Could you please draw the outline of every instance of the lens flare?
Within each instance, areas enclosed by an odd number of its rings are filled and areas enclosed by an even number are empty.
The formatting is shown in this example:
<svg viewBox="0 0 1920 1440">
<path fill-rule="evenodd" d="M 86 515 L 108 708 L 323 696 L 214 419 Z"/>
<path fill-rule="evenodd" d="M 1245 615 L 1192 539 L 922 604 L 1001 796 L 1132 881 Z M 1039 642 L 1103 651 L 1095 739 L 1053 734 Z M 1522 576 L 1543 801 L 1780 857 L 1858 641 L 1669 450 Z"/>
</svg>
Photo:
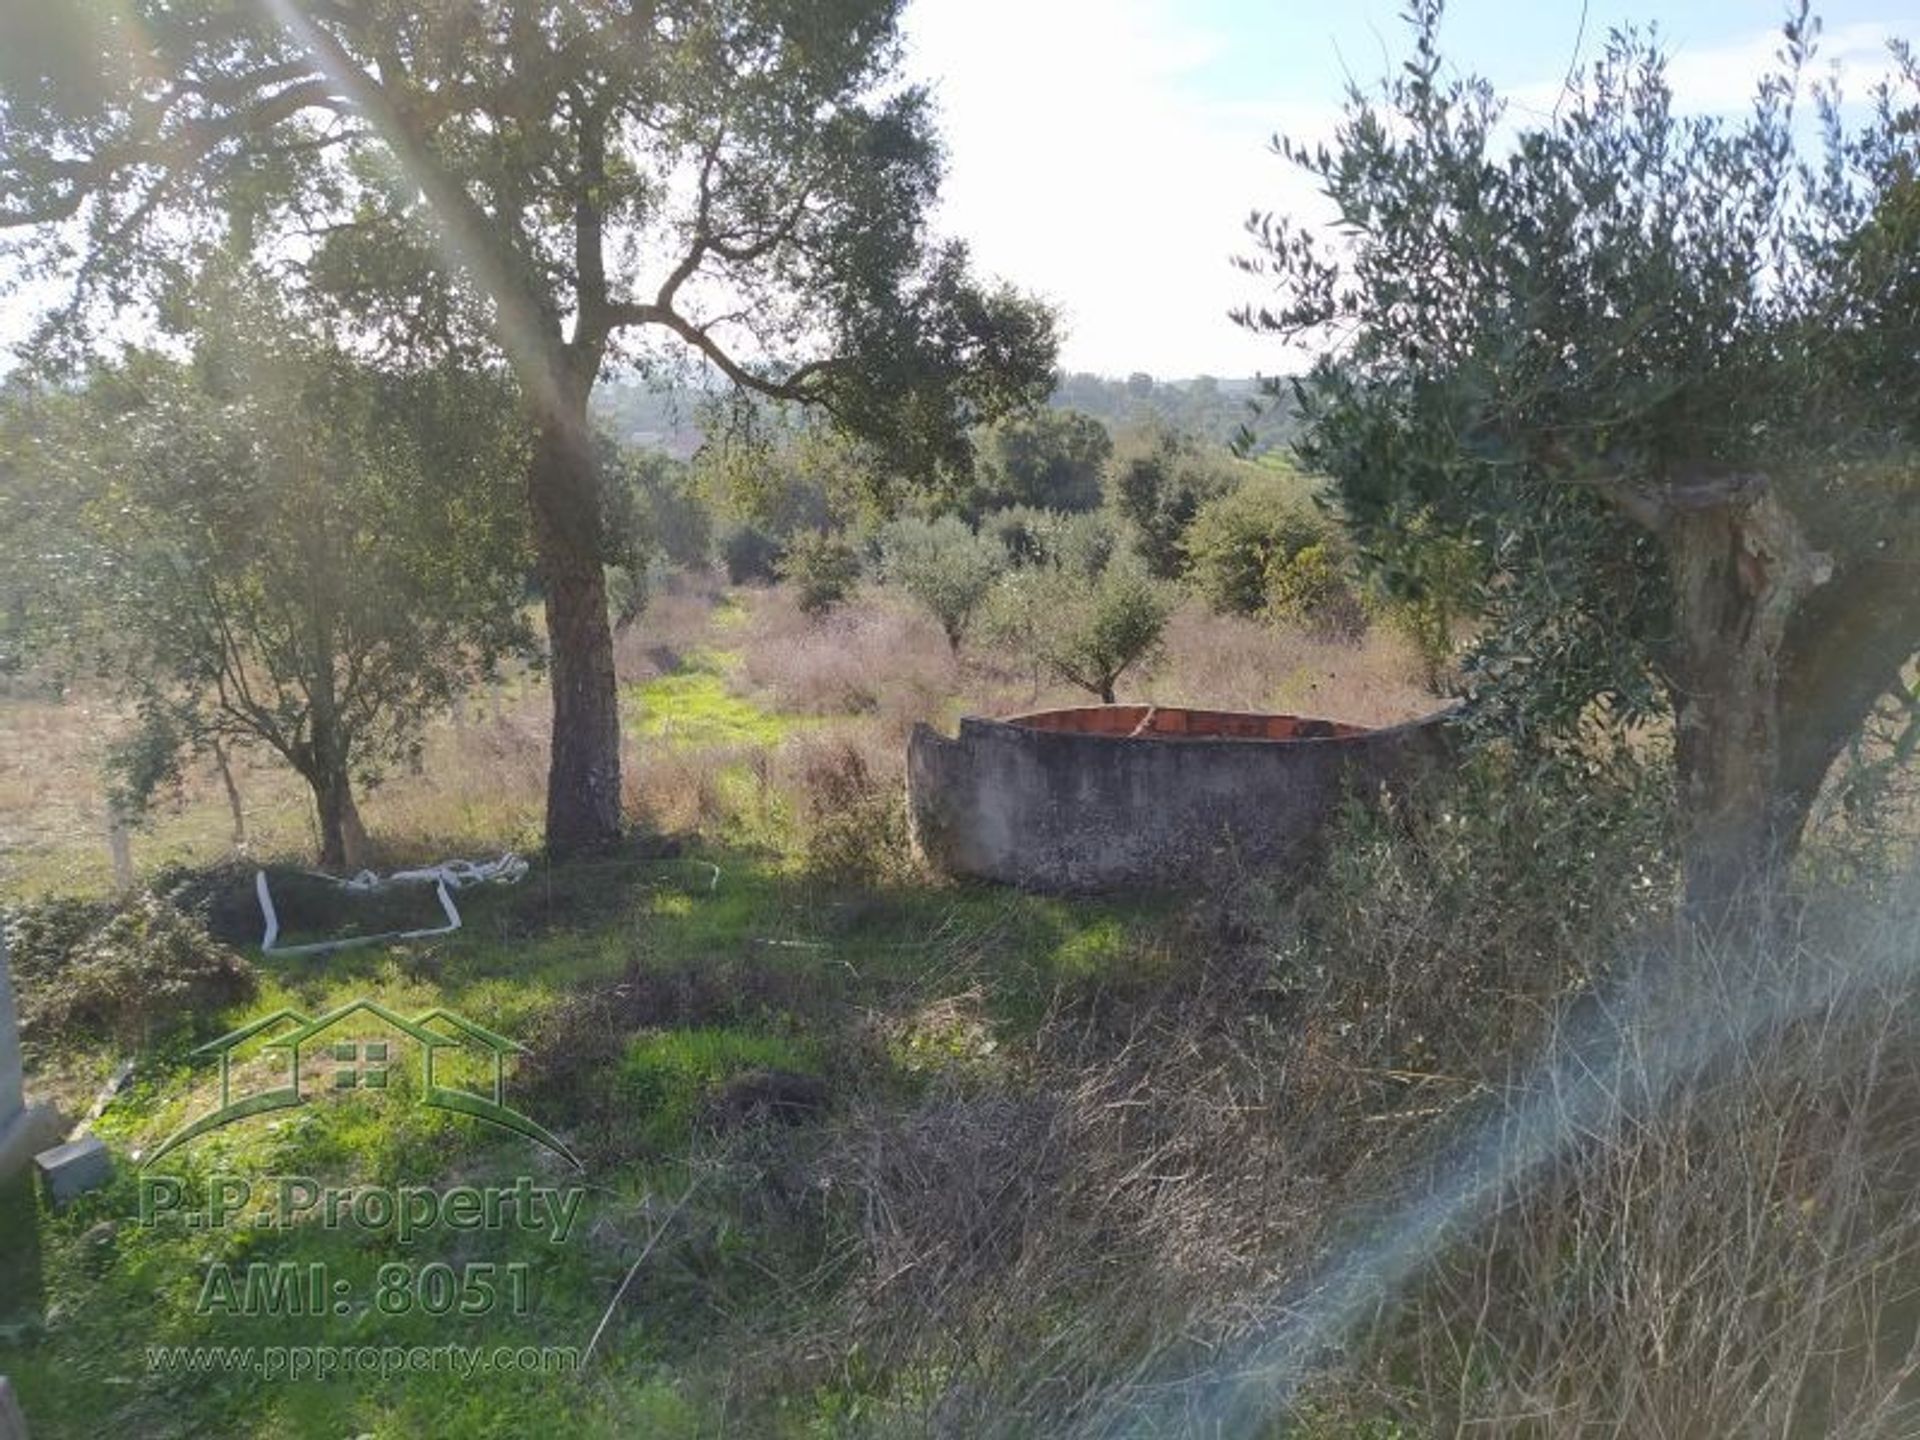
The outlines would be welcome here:
<svg viewBox="0 0 1920 1440">
<path fill-rule="evenodd" d="M 1304 1386 L 1373 1313 L 1407 1287 L 1422 1267 L 1515 1195 L 1547 1165 L 1655 1114 L 1683 1084 L 1711 1068 L 1744 1057 L 1763 1064 L 1763 1049 L 1785 1024 L 1820 1013 L 1855 992 L 1909 978 L 1920 966 L 1920 940 L 1883 944 L 1834 964 L 1730 964 L 1696 944 L 1682 963 L 1648 963 L 1634 983 L 1579 1005 L 1519 1098 L 1440 1153 L 1431 1183 L 1368 1220 L 1361 1233 L 1304 1282 L 1273 1296 L 1263 1308 L 1268 1319 L 1198 1374 L 1170 1377 L 1143 1365 L 1101 1405 L 1082 1433 L 1142 1437 L 1183 1434 L 1229 1437 L 1271 1433 L 1290 1414 Z"/>
</svg>

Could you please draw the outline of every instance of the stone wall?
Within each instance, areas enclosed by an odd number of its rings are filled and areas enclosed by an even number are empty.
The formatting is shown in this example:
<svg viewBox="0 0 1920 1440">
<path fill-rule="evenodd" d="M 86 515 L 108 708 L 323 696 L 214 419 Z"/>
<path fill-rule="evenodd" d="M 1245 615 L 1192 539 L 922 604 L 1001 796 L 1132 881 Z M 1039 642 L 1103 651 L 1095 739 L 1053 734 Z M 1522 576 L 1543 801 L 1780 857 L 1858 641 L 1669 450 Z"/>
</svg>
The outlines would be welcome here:
<svg viewBox="0 0 1920 1440">
<path fill-rule="evenodd" d="M 24 1171 L 33 1154 L 58 1139 L 59 1117 L 50 1106 L 26 1104 L 23 1092 L 23 1067 L 15 1004 L 7 958 L 4 930 L 0 930 L 0 1185 Z"/>
<path fill-rule="evenodd" d="M 1114 705 L 1003 720 L 963 719 L 956 739 L 917 725 L 909 742 L 908 785 L 914 841 L 921 854 L 939 870 L 1046 890 L 1102 890 L 1187 884 L 1225 866 L 1270 866 L 1304 859 L 1328 816 L 1348 793 L 1374 793 L 1449 752 L 1444 713 L 1379 731 L 1288 717 Z"/>
</svg>

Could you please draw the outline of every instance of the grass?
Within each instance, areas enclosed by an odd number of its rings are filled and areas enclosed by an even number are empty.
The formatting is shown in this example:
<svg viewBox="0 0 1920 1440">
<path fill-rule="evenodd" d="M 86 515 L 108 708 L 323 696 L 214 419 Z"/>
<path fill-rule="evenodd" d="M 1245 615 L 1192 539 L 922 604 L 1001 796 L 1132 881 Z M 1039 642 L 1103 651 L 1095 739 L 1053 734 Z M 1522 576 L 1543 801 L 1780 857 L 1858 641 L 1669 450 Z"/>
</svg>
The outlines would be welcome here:
<svg viewBox="0 0 1920 1440">
<path fill-rule="evenodd" d="M 663 1208 L 701 1172 L 692 1145 L 702 1102 L 729 1078 L 758 1068 L 847 1074 L 826 1050 L 874 1015 L 923 1009 L 922 997 L 986 983 L 985 1025 L 1006 1037 L 1033 1029 L 1057 974 L 1085 975 L 1089 956 L 1109 955 L 1120 918 L 1151 925 L 1149 907 L 1085 905 L 971 889 L 827 894 L 765 857 L 710 848 L 676 861 L 636 860 L 537 872 L 522 886 L 463 895 L 466 929 L 440 941 L 261 963 L 265 984 L 255 1004 L 215 1021 L 232 1026 L 290 1004 L 312 1014 L 365 995 L 405 1015 L 442 1004 L 513 1035 L 532 1036 L 564 997 L 614 986 L 636 966 L 665 976 L 724 968 L 807 1002 L 727 1023 L 697 1020 L 643 1027 L 586 1078 L 630 1117 L 635 1154 L 591 1172 L 581 1242 L 561 1248 L 515 1234 L 407 1255 L 399 1247 L 305 1224 L 262 1232 L 170 1232 L 136 1224 L 138 1153 L 214 1101 L 213 1075 L 174 1048 L 145 1058 L 134 1082 L 96 1126 L 119 1160 L 115 1185 L 65 1211 L 33 1216 L 38 1255 L 31 1281 L 10 1294 L 0 1365 L 20 1390 L 38 1435 L 79 1435 L 110 1426 L 161 1436 L 181 1416 L 180 1434 L 399 1434 L 424 1423 L 438 1433 L 521 1435 L 543 1415 L 566 1413 L 582 1434 L 626 1434 L 642 1423 L 705 1433 L 727 1376 L 699 1358 L 702 1346 L 770 1305 L 761 1270 L 788 1240 L 758 1233 L 723 1185 L 683 1214 L 673 1271 L 629 1300 L 591 1375 L 275 1382 L 222 1374 L 155 1379 L 144 1372 L 145 1346 L 534 1344 L 582 1346 Z M 188 1148 L 188 1176 L 306 1174 L 332 1185 L 511 1182 L 541 1154 L 416 1103 L 401 1084 L 383 1097 L 362 1093 L 231 1126 Z M 208 1316 L 194 1310 L 212 1265 L 324 1264 L 358 1296 L 372 1294 L 381 1264 L 419 1258 L 532 1265 L 540 1280 L 532 1312 L 519 1321 L 383 1315 L 366 1308 L 329 1320 Z M 903 1018 L 899 1073 L 908 1088 L 939 1072 Z"/>
<path fill-rule="evenodd" d="M 660 677 L 630 689 L 631 730 L 638 736 L 676 746 L 770 746 L 778 743 L 795 728 L 793 719 L 769 713 L 731 692 L 722 676 L 706 671 L 692 671 Z"/>
</svg>

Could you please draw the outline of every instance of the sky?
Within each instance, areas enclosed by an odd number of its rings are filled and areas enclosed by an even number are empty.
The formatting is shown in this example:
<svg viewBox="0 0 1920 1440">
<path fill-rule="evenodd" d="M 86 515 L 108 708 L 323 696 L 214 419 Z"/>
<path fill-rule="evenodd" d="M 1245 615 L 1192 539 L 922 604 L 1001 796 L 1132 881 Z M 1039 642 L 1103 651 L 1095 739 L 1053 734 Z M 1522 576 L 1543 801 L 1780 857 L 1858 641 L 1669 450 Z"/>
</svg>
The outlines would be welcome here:
<svg viewBox="0 0 1920 1440">
<path fill-rule="evenodd" d="M 1062 368 L 1122 376 L 1140 370 L 1165 378 L 1254 375 L 1297 369 L 1303 358 L 1233 325 L 1230 309 L 1262 298 L 1257 283 L 1230 264 L 1249 252 L 1244 223 L 1254 210 L 1326 218 L 1327 204 L 1267 146 L 1276 132 L 1307 141 L 1330 137 L 1349 79 L 1368 87 L 1400 64 L 1411 48 L 1399 0 L 908 0 L 908 76 L 933 90 L 949 156 L 938 227 L 971 243 L 977 266 L 1055 304 L 1063 322 Z M 1683 110 L 1739 112 L 1777 45 L 1785 0 L 1586 0 L 1450 0 L 1442 32 L 1443 54 L 1489 78 L 1520 114 L 1549 112 L 1571 66 L 1596 55 L 1613 25 L 1657 23 L 1672 59 L 1669 74 Z M 1861 96 L 1887 68 L 1886 40 L 1900 34 L 1920 45 L 1920 0 L 1825 0 L 1818 65 L 1838 64 L 1847 94 Z M 47 285 L 0 297 L 0 374 L 34 314 L 55 292 Z"/>
<path fill-rule="evenodd" d="M 977 265 L 1055 303 L 1064 322 L 1063 368 L 1123 376 L 1139 369 L 1164 377 L 1248 375 L 1291 368 L 1275 342 L 1238 330 L 1227 313 L 1260 291 L 1230 260 L 1249 251 L 1243 225 L 1253 210 L 1325 216 L 1325 203 L 1267 147 L 1276 131 L 1307 141 L 1330 135 L 1349 78 L 1367 87 L 1399 65 L 1411 50 L 1399 0 L 911 0 L 906 17 L 910 73 L 934 91 L 949 155 L 939 225 L 970 242 Z M 1484 76 L 1517 107 L 1549 111 L 1573 61 L 1592 59 L 1614 25 L 1657 23 L 1672 58 L 1669 75 L 1682 110 L 1740 112 L 1779 41 L 1781 0 L 1591 0 L 1584 10 L 1579 0 L 1453 0 L 1442 28 L 1442 54 Z M 1815 65 L 1838 64 L 1846 94 L 1862 95 L 1887 66 L 1886 40 L 1902 34 L 1920 44 L 1918 0 L 1852 0 L 1820 6 L 1824 26 Z"/>
</svg>

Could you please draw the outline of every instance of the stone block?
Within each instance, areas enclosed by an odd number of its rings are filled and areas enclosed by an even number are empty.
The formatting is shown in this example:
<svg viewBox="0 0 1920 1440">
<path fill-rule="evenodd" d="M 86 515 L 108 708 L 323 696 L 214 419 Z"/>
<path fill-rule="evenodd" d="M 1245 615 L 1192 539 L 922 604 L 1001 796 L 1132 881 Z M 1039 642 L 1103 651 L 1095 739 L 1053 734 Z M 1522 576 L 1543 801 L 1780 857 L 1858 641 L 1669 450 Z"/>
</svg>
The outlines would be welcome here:
<svg viewBox="0 0 1920 1440">
<path fill-rule="evenodd" d="M 65 1204 L 79 1195 L 100 1187 L 110 1179 L 112 1171 L 111 1158 L 104 1144 L 94 1136 L 86 1136 L 37 1154 L 34 1161 L 46 1194 L 55 1205 Z"/>
</svg>

